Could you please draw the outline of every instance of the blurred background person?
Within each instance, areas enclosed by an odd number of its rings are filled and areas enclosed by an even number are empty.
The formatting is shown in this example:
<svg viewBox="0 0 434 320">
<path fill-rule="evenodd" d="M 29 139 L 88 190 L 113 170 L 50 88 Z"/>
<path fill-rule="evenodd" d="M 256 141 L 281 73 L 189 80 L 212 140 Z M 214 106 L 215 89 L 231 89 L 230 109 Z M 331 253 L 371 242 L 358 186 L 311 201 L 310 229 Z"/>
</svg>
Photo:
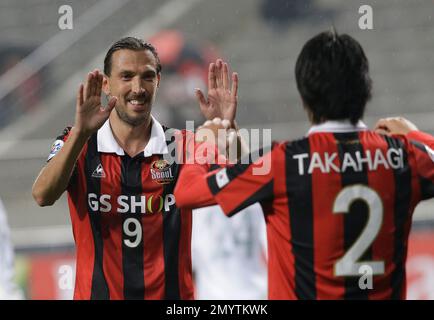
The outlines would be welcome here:
<svg viewBox="0 0 434 320">
<path fill-rule="evenodd" d="M 9 227 L 5 208 L 0 198 L 0 300 L 20 300 L 24 298 L 23 294 L 15 282 L 14 277 L 15 274 L 14 269 L 14 252 L 10 237 L 10 231 Z"/>
<path fill-rule="evenodd" d="M 208 78 L 208 67 L 211 62 L 215 61 L 218 57 L 216 49 L 212 45 L 205 42 L 196 42 L 189 39 L 180 31 L 170 30 L 163 30 L 152 36 L 149 40 L 161 54 L 160 60 L 164 68 L 164 81 L 159 91 L 160 100 L 156 102 L 155 112 L 158 117 L 173 127 L 182 128 L 186 128 L 185 119 L 200 123 L 202 120 L 202 116 L 198 111 L 195 95 L 195 88 L 204 89 Z"/>
<path fill-rule="evenodd" d="M 230 218 L 226 217 L 219 206 L 212 206 L 193 210 L 192 261 L 196 293 L 195 298 L 201 300 L 259 300 L 267 298 L 267 261 L 266 228 L 262 209 L 259 204 L 255 204 L 243 210 L 239 215 Z"/>
</svg>

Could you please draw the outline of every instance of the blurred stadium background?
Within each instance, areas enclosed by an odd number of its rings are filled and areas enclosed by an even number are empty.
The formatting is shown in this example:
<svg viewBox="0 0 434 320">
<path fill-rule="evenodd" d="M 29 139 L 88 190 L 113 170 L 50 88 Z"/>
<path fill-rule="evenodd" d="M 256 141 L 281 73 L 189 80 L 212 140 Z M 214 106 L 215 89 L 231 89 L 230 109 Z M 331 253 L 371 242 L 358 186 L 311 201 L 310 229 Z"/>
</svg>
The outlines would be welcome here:
<svg viewBox="0 0 434 320">
<path fill-rule="evenodd" d="M 161 122 L 171 126 L 182 127 L 186 119 L 202 120 L 192 93 L 195 87 L 205 88 L 204 79 L 208 62 L 218 56 L 227 59 L 240 76 L 238 120 L 241 126 L 249 128 L 271 128 L 273 139 L 292 139 L 304 134 L 309 127 L 295 86 L 294 67 L 297 56 L 307 39 L 334 24 L 338 32 L 350 34 L 360 41 L 369 58 L 374 87 L 373 99 L 368 106 L 365 120 L 371 127 L 380 116 L 405 115 L 423 130 L 434 134 L 433 82 L 434 66 L 434 0 L 343 0 L 254 0 L 244 1 L 222 0 L 80 0 L 70 1 L 40 0 L 0 0 L 0 196 L 7 210 L 17 257 L 17 278 L 29 299 L 52 298 L 71 298 L 69 285 L 59 289 L 59 277 L 70 272 L 60 266 L 73 265 L 73 243 L 66 197 L 62 197 L 53 207 L 39 208 L 31 198 L 31 186 L 48 155 L 52 141 L 66 126 L 73 124 L 75 107 L 74 98 L 78 85 L 90 70 L 101 69 L 104 55 L 111 43 L 125 35 L 138 36 L 156 43 L 163 61 L 163 72 L 161 88 L 154 110 Z M 434 201 L 428 201 L 419 206 L 414 217 L 409 264 L 409 299 L 434 299 Z M 373 6 L 374 30 L 359 30 L 359 7 L 364 4 Z M 74 22 L 73 30 L 59 30 L 59 7 L 65 4 L 72 6 Z"/>
</svg>

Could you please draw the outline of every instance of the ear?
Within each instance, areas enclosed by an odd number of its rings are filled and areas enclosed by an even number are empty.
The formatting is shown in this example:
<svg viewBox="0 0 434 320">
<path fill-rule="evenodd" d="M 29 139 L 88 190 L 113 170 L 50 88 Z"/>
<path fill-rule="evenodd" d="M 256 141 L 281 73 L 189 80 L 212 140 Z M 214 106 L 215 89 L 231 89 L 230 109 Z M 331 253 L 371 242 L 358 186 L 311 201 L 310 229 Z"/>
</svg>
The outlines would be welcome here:
<svg viewBox="0 0 434 320">
<path fill-rule="evenodd" d="M 103 83 L 102 88 L 103 92 L 107 95 L 110 95 L 110 89 L 109 78 L 105 75 L 103 75 Z"/>
<path fill-rule="evenodd" d="M 161 79 L 161 73 L 158 73 L 157 76 L 157 88 L 159 88 Z"/>
</svg>

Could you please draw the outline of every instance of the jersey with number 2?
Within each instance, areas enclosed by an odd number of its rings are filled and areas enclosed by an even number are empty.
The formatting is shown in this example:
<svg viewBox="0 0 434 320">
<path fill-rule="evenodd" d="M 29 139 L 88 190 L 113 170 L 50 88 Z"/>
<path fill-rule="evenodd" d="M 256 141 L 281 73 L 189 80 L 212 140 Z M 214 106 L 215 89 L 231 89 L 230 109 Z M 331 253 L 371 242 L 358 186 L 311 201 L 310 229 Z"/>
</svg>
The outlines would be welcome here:
<svg viewBox="0 0 434 320">
<path fill-rule="evenodd" d="M 226 214 L 231 215 L 254 202 L 258 201 L 262 204 L 266 218 L 269 256 L 269 299 L 401 299 L 406 297 L 405 265 L 409 232 L 414 208 L 420 201 L 434 196 L 434 173 L 433 150 L 419 142 L 403 137 L 388 137 L 366 130 L 360 131 L 335 133 L 331 132 L 317 132 L 299 140 L 277 144 L 259 161 L 249 165 L 241 164 L 223 169 L 207 178 L 208 187 Z M 434 140 L 430 135 L 416 133 L 414 137 L 432 144 Z M 268 170 L 264 170 L 267 157 L 271 163 Z"/>
</svg>

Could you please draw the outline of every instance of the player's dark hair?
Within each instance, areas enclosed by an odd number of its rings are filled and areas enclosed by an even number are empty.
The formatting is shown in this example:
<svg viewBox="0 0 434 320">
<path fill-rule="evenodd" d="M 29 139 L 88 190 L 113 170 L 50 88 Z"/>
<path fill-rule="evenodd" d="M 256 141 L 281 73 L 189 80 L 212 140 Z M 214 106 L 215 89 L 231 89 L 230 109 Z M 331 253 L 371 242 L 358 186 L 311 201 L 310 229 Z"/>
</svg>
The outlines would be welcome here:
<svg viewBox="0 0 434 320">
<path fill-rule="evenodd" d="M 334 31 L 322 32 L 308 41 L 301 50 L 296 63 L 295 73 L 297 86 L 306 108 L 311 111 L 313 123 L 319 123 L 326 120 L 335 120 L 348 119 L 354 124 L 363 117 L 365 106 L 371 97 L 372 81 L 369 75 L 369 63 L 361 46 L 355 39 L 346 34 L 338 35 Z"/>
<path fill-rule="evenodd" d="M 137 51 L 145 50 L 149 50 L 154 56 L 156 60 L 157 64 L 157 73 L 160 73 L 162 69 L 161 63 L 156 48 L 151 44 L 146 42 L 141 39 L 133 37 L 124 37 L 113 44 L 108 50 L 104 59 L 104 71 L 105 75 L 110 76 L 111 72 L 112 64 L 112 56 L 114 52 L 123 49 L 127 49 Z"/>
</svg>

